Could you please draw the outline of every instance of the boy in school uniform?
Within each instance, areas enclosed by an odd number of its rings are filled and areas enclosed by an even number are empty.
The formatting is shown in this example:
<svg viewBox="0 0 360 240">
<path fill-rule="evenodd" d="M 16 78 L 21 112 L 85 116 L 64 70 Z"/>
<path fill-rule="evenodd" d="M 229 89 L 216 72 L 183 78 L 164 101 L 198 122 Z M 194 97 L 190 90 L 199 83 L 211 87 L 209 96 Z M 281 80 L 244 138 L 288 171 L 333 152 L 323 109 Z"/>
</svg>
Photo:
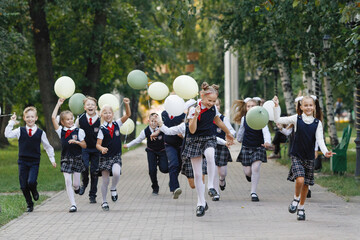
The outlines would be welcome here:
<svg viewBox="0 0 360 240">
<path fill-rule="evenodd" d="M 27 212 L 32 212 L 34 204 L 32 200 L 33 198 L 36 202 L 39 198 L 39 194 L 37 190 L 37 180 L 40 162 L 40 154 L 41 156 L 40 144 L 42 143 L 45 150 L 53 166 L 56 167 L 55 156 L 53 147 L 50 144 L 44 131 L 37 127 L 35 123 L 38 119 L 36 107 L 31 106 L 24 109 L 23 114 L 23 118 L 27 126 L 13 129 L 14 125 L 17 124 L 15 112 L 12 116 L 5 130 L 5 137 L 10 138 L 17 138 L 19 143 L 19 152 L 18 156 L 19 176 L 20 187 L 27 203 Z"/>
<path fill-rule="evenodd" d="M 135 139 L 129 143 L 124 145 L 124 148 L 128 148 L 135 145 L 140 143 L 147 137 L 147 146 L 146 150 L 147 154 L 148 162 L 149 173 L 152 184 L 152 190 L 153 188 L 152 195 L 158 195 L 159 189 L 157 178 L 157 166 L 159 166 L 159 170 L 163 173 L 168 173 L 168 162 L 165 150 L 164 141 L 164 133 L 158 131 L 158 114 L 152 113 L 149 118 L 149 126 L 140 132 L 140 135 Z M 155 138 L 154 135 L 158 135 Z"/>
<path fill-rule="evenodd" d="M 100 153 L 96 148 L 97 135 L 99 131 L 100 125 L 100 119 L 96 111 L 97 109 L 97 100 L 92 97 L 88 96 L 83 100 L 84 104 L 84 108 L 85 112 L 78 118 L 75 124 L 78 128 L 79 127 L 84 130 L 86 135 L 85 140 L 87 147 L 82 150 L 82 159 L 84 163 L 85 167 L 85 171 L 82 172 L 82 185 L 80 188 L 79 195 L 84 195 L 85 190 L 89 183 L 89 165 L 90 167 L 90 186 L 89 197 L 90 203 L 96 203 L 98 178 L 97 170 L 99 165 L 99 161 Z"/>
</svg>

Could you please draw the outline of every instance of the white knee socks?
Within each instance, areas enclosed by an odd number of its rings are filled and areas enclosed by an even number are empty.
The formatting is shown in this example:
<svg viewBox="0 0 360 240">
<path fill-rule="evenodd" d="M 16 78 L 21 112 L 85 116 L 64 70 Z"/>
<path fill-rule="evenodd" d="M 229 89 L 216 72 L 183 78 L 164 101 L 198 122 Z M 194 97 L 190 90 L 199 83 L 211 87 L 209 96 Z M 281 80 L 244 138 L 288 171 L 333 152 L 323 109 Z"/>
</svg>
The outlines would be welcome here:
<svg viewBox="0 0 360 240">
<path fill-rule="evenodd" d="M 216 168 L 215 161 L 215 149 L 211 147 L 212 148 L 209 148 L 205 149 L 204 153 L 207 163 L 208 182 L 208 189 L 213 188 L 214 188 L 214 181 Z"/>
<path fill-rule="evenodd" d="M 197 192 L 198 198 L 197 206 L 205 206 L 205 195 L 204 197 L 205 191 L 205 185 L 202 179 L 202 159 L 201 157 L 197 157 L 195 158 L 191 158 L 191 163 L 193 168 L 194 178 L 195 187 Z"/>
<path fill-rule="evenodd" d="M 72 181 L 71 176 L 72 174 L 64 172 L 63 173 L 65 181 L 66 188 L 67 194 L 69 198 L 71 205 L 77 206 L 76 205 L 74 194 L 74 190 L 72 186 Z"/>
<path fill-rule="evenodd" d="M 256 193 L 257 187 L 260 177 L 260 171 L 261 161 L 256 161 L 252 163 L 251 168 L 251 193 Z"/>
</svg>

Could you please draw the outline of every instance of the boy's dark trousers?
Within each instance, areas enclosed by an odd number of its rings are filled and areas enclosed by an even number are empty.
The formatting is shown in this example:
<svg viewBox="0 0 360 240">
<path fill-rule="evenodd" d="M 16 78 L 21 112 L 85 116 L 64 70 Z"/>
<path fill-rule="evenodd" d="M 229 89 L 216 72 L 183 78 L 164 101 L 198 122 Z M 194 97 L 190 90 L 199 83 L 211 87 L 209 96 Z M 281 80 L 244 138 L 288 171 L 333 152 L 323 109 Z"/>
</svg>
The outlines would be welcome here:
<svg viewBox="0 0 360 240">
<path fill-rule="evenodd" d="M 86 188 L 89 182 L 89 164 L 90 166 L 90 182 L 91 180 L 90 186 L 89 197 L 93 197 L 96 198 L 98 180 L 98 176 L 97 171 L 99 163 L 99 159 L 100 155 L 98 150 L 96 148 L 94 149 L 90 149 L 86 148 L 82 150 L 82 159 L 85 166 L 85 171 L 81 173 L 82 177 L 82 183 L 84 188 Z"/>
<path fill-rule="evenodd" d="M 18 159 L 19 175 L 19 177 L 20 187 L 26 200 L 28 207 L 32 207 L 33 205 L 32 196 L 31 198 L 30 191 L 33 196 L 35 195 L 33 194 L 37 194 L 37 180 L 39 168 L 40 160 L 34 161 L 26 161 Z"/>
<path fill-rule="evenodd" d="M 154 192 L 158 192 L 159 191 L 159 187 L 157 179 L 157 166 L 159 166 L 159 170 L 163 173 L 168 173 L 168 162 L 165 150 L 157 152 L 151 150 L 147 148 L 146 151 L 147 152 L 148 164 L 149 173 L 152 184 L 152 188 Z"/>
<path fill-rule="evenodd" d="M 180 172 L 181 168 L 181 151 L 180 147 L 177 148 L 173 146 L 166 144 L 165 143 L 166 154 L 168 159 L 169 177 L 170 178 L 169 183 L 170 191 L 173 192 L 178 188 L 180 187 L 178 179 L 178 176 Z"/>
</svg>

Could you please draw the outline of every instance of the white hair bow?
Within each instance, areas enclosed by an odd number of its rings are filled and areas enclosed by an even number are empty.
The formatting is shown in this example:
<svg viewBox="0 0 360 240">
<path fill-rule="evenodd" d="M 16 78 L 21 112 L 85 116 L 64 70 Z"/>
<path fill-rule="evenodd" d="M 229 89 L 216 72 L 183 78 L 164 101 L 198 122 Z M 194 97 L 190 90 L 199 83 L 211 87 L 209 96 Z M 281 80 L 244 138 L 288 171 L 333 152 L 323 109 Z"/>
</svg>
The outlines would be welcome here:
<svg viewBox="0 0 360 240">
<path fill-rule="evenodd" d="M 298 102 L 303 100 L 304 96 L 300 96 L 295 99 L 295 103 L 299 103 Z M 314 95 L 310 95 L 310 96 L 315 102 L 317 99 L 318 98 Z"/>
<path fill-rule="evenodd" d="M 251 100 L 257 101 L 261 101 L 261 98 L 259 97 L 254 97 L 252 98 L 248 97 L 244 99 L 245 104 L 246 103 Z"/>
</svg>

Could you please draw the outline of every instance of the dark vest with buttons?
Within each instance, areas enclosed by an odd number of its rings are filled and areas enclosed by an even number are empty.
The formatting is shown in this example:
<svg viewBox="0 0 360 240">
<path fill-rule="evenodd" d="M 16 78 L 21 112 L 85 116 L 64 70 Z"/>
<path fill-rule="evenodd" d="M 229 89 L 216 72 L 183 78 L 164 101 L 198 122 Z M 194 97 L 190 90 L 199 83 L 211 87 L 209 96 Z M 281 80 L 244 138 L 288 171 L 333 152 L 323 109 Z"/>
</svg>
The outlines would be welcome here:
<svg viewBox="0 0 360 240">
<path fill-rule="evenodd" d="M 213 124 L 213 129 L 214 133 L 216 136 L 225 140 L 226 133 L 214 123 Z M 220 118 L 222 122 L 224 119 L 224 115 L 221 115 Z"/>
<path fill-rule="evenodd" d="M 61 158 L 63 158 L 68 157 L 73 158 L 82 154 L 82 148 L 77 144 L 69 144 L 68 141 L 72 139 L 79 141 L 79 128 L 75 128 L 67 138 L 65 138 L 66 132 L 64 129 L 62 129 L 61 134 L 61 139 L 62 147 Z"/>
<path fill-rule="evenodd" d="M 39 128 L 37 128 L 36 132 L 30 137 L 27 132 L 26 127 L 20 127 L 20 136 L 18 140 L 19 146 L 19 152 L 18 154 L 19 160 L 35 162 L 39 162 L 40 161 L 41 151 L 40 149 L 41 139 L 43 131 Z"/>
<path fill-rule="evenodd" d="M 164 139 L 164 133 L 162 132 L 157 136 L 156 140 L 152 140 L 151 142 L 150 136 L 152 133 L 149 126 L 144 129 L 145 135 L 147 139 L 147 149 L 150 150 L 154 151 L 156 152 L 165 150 Z"/>
<path fill-rule="evenodd" d="M 262 129 L 258 130 L 255 130 L 249 127 L 246 121 L 246 117 L 244 117 L 243 120 L 244 120 L 244 124 L 245 130 L 243 140 L 243 145 L 247 147 L 260 147 L 264 142 Z"/>
<path fill-rule="evenodd" d="M 122 152 L 122 147 L 120 135 L 120 130 L 119 126 L 116 122 L 112 122 L 113 125 L 114 123 L 114 130 L 113 137 L 112 139 L 109 131 L 106 126 L 101 126 L 100 130 L 101 130 L 104 136 L 102 143 L 102 146 L 108 148 L 108 152 L 102 156 L 107 158 L 112 157 L 118 154 L 121 154 Z"/>
<path fill-rule="evenodd" d="M 216 113 L 215 106 L 212 106 L 211 108 L 201 114 L 200 121 L 199 121 L 197 117 L 197 126 L 196 130 L 194 134 L 191 134 L 190 131 L 185 134 L 188 134 L 188 137 L 210 136 L 214 135 L 213 128 L 213 122 L 216 115 Z"/>
<path fill-rule="evenodd" d="M 297 121 L 297 125 L 295 135 L 290 154 L 304 160 L 311 160 L 315 158 L 315 156 L 314 151 L 315 153 L 316 132 L 319 122 L 319 120 L 315 118 L 313 122 L 311 124 L 307 124 L 302 120 L 302 116 L 298 114 Z"/>
<path fill-rule="evenodd" d="M 80 128 L 84 130 L 85 134 L 85 140 L 88 149 L 92 149 L 96 148 L 97 136 L 100 126 L 100 118 L 98 117 L 96 121 L 91 125 L 89 123 L 85 113 L 84 113 L 80 116 L 79 120 L 79 124 Z"/>
<path fill-rule="evenodd" d="M 169 128 L 175 126 L 176 126 L 182 123 L 186 115 L 184 113 L 179 116 L 177 116 L 172 119 L 170 119 L 169 114 L 165 111 L 163 111 L 161 115 L 162 115 L 162 119 L 165 126 Z M 164 141 L 165 143 L 177 148 L 179 148 L 182 144 L 182 138 L 176 135 L 164 135 L 165 137 Z"/>
</svg>

